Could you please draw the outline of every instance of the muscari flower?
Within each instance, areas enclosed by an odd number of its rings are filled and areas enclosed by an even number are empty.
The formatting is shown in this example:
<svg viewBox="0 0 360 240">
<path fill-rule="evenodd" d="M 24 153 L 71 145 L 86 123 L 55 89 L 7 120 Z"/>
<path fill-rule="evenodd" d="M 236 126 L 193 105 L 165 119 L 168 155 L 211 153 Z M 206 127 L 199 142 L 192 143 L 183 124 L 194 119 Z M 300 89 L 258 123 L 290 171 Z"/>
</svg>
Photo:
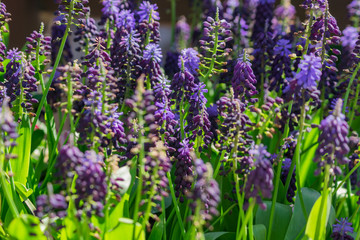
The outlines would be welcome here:
<svg viewBox="0 0 360 240">
<path fill-rule="evenodd" d="M 251 38 L 252 40 L 256 40 L 258 38 L 258 34 L 260 33 L 264 33 L 267 29 L 271 29 L 272 25 L 271 21 L 273 18 L 273 12 L 275 0 L 259 0 L 258 4 L 257 5 L 256 12 L 255 21 Z"/>
<path fill-rule="evenodd" d="M 151 19 L 158 21 L 160 18 L 158 11 L 155 11 L 159 8 L 158 7 L 156 4 L 152 4 L 148 1 L 144 1 L 140 4 L 139 9 L 139 10 L 137 13 L 139 17 L 139 22 L 141 22 L 144 20 L 149 21 L 151 15 Z"/>
<path fill-rule="evenodd" d="M 322 167 L 323 167 L 327 164 L 332 167 L 332 173 L 336 175 L 341 174 L 341 170 L 339 166 L 336 166 L 336 162 L 341 165 L 346 164 L 350 161 L 346 156 L 350 150 L 349 145 L 349 138 L 347 137 L 349 129 L 349 127 L 345 119 L 345 115 L 341 113 L 342 105 L 342 100 L 338 99 L 336 106 L 332 114 L 327 117 L 321 121 L 319 129 L 320 129 L 321 133 L 318 140 L 319 144 L 315 156 L 314 161 L 318 163 L 318 169 L 314 172 L 317 176 L 320 172 Z M 320 160 L 324 157 L 324 161 Z"/>
<path fill-rule="evenodd" d="M 247 200 L 253 197 L 255 202 L 264 210 L 266 209 L 266 204 L 262 202 L 262 198 L 271 198 L 272 194 L 273 186 L 273 177 L 274 175 L 271 163 L 269 159 L 270 155 L 265 149 L 267 148 L 262 145 L 256 145 L 250 152 L 255 160 L 255 168 L 249 172 L 244 191 L 245 191 L 245 197 Z M 248 202 L 243 206 L 247 209 Z"/>
<path fill-rule="evenodd" d="M 282 85 L 284 89 L 285 88 L 284 83 L 283 74 L 285 74 L 285 78 L 291 78 L 293 75 L 291 67 L 291 59 L 289 55 L 291 54 L 291 50 L 292 46 L 289 40 L 285 39 L 280 39 L 277 43 L 275 48 L 274 49 L 274 58 L 272 64 L 271 73 L 269 77 L 270 81 L 270 90 L 272 90 L 276 88 L 276 91 L 279 91 Z"/>
<path fill-rule="evenodd" d="M 353 0 L 347 7 L 349 15 L 351 16 L 349 17 L 359 17 L 360 15 L 360 1 L 358 0 Z"/>
<path fill-rule="evenodd" d="M 299 73 L 295 75 L 296 80 L 297 78 L 297 83 L 301 88 L 308 89 L 312 88 L 317 86 L 317 82 L 320 80 L 321 74 L 321 70 L 320 70 L 322 67 L 321 62 L 321 58 L 314 55 L 305 55 L 303 60 L 300 61 L 299 68 L 301 69 Z"/>
<path fill-rule="evenodd" d="M 67 203 L 66 199 L 63 195 L 59 194 L 52 194 L 49 196 L 45 194 L 44 194 L 37 197 L 36 204 L 37 207 L 35 213 L 37 217 L 42 218 L 48 215 L 51 219 L 56 217 L 60 218 L 64 218 L 67 214 L 68 203 Z"/>
<path fill-rule="evenodd" d="M 188 139 L 184 139 L 180 144 L 180 148 L 177 150 L 178 154 L 175 158 L 175 182 L 174 180 L 175 188 L 174 186 L 175 190 L 176 197 L 178 197 L 182 203 L 184 200 L 183 196 L 184 196 L 187 190 L 188 192 L 191 188 L 191 182 L 190 177 L 194 176 L 193 175 L 193 165 L 191 153 L 193 150 L 192 146 L 194 145 L 190 143 Z"/>
<path fill-rule="evenodd" d="M 180 54 L 178 51 L 173 51 L 169 50 L 166 55 L 166 58 L 164 66 L 164 70 L 166 75 L 172 78 L 174 75 L 176 73 L 180 71 L 180 69 L 178 65 L 178 61 Z"/>
<path fill-rule="evenodd" d="M 347 218 L 341 218 L 340 220 L 336 219 L 337 223 L 332 226 L 333 227 L 333 231 L 331 235 L 332 239 L 335 240 L 353 240 L 354 238 L 350 235 L 349 234 L 353 233 L 353 227 L 351 227 L 352 223 L 350 222 L 348 222 Z"/>
<path fill-rule="evenodd" d="M 11 19 L 11 14 L 7 12 L 6 5 L 2 2 L 0 2 L 0 27 L 2 31 L 7 31 L 5 27 L 5 23 L 9 22 Z"/>
<path fill-rule="evenodd" d="M 234 92 L 234 96 L 239 98 L 243 102 L 245 102 L 245 96 L 250 99 L 250 98 L 256 94 L 257 94 L 256 86 L 255 85 L 257 82 L 256 78 L 251 67 L 251 64 L 246 53 L 246 52 L 242 53 L 237 60 L 234 70 L 233 76 L 231 81 Z"/>
<path fill-rule="evenodd" d="M 199 68 L 200 61 L 199 54 L 195 49 L 191 48 L 187 48 L 182 50 L 178 60 L 178 66 L 181 70 L 183 64 L 185 69 L 195 76 L 197 75 L 197 71 Z"/>
<path fill-rule="evenodd" d="M 151 81 L 152 85 L 154 85 L 157 81 L 161 75 L 161 66 L 160 66 L 162 59 L 162 54 L 160 46 L 157 44 L 151 43 L 146 46 L 144 51 L 143 52 L 143 60 L 141 64 L 142 68 L 143 68 L 143 72 L 147 73 Z"/>
<path fill-rule="evenodd" d="M 61 43 L 61 41 L 64 35 L 66 29 L 65 25 L 61 24 L 61 22 L 63 22 L 65 18 L 65 16 L 61 15 L 54 18 L 53 24 L 51 28 L 51 40 L 52 38 L 51 47 L 51 55 L 52 65 L 54 65 Z M 69 39 L 66 39 L 62 55 L 62 57 L 64 60 L 64 62 L 69 62 L 72 60 L 73 56 L 71 49 L 70 43 Z"/>
<path fill-rule="evenodd" d="M 357 39 L 358 37 L 358 32 L 357 28 L 350 26 L 347 27 L 342 31 L 343 35 L 341 38 L 342 46 L 351 50 L 352 50 L 355 48 Z"/>
<path fill-rule="evenodd" d="M 288 202 L 293 202 L 293 197 L 294 199 L 296 188 L 297 190 L 296 183 L 296 173 L 294 169 L 292 176 L 291 177 L 290 183 L 286 197 Z M 285 185 L 289 172 L 292 160 L 289 158 L 285 158 L 283 161 L 283 163 L 281 173 L 281 180 L 284 185 Z"/>
<path fill-rule="evenodd" d="M 101 11 L 102 11 L 102 19 L 101 23 L 104 24 L 108 18 L 111 21 L 115 21 L 120 10 L 120 8 L 119 8 L 122 1 L 120 0 L 103 0 L 102 3 L 103 7 Z"/>
<path fill-rule="evenodd" d="M 39 47 L 39 56 L 42 56 L 47 57 L 51 55 L 51 37 L 47 36 L 46 38 L 43 34 L 36 31 L 33 31 L 30 35 L 30 36 L 26 38 L 27 43 L 25 52 L 29 54 L 31 54 L 31 61 L 35 60 L 36 56 L 37 47 Z M 48 63 L 48 59 L 44 60 L 44 64 Z"/>
<path fill-rule="evenodd" d="M 10 110 L 6 99 L 5 99 L 0 110 L 0 124 L 1 134 L 0 132 L 2 143 L 3 143 L 5 147 L 13 147 L 17 145 L 16 140 L 18 137 L 17 128 L 17 124 L 14 120 L 14 118 L 11 111 Z M 7 157 L 11 157 L 9 154 Z"/>
<path fill-rule="evenodd" d="M 117 16 L 116 23 L 116 27 L 119 28 L 123 27 L 127 29 L 127 30 L 131 30 L 135 29 L 136 22 L 135 19 L 134 14 L 132 11 L 128 10 L 121 10 Z"/>
<path fill-rule="evenodd" d="M 212 177 L 212 169 L 210 164 L 206 164 L 200 159 L 196 159 L 194 163 L 194 168 L 196 176 L 195 180 L 195 184 L 193 189 L 186 194 L 192 201 L 190 205 L 194 215 L 198 206 L 200 209 L 199 216 L 202 220 L 206 221 L 210 221 L 213 215 L 218 215 L 217 205 L 219 204 L 220 200 L 220 190 L 217 182 Z"/>
</svg>

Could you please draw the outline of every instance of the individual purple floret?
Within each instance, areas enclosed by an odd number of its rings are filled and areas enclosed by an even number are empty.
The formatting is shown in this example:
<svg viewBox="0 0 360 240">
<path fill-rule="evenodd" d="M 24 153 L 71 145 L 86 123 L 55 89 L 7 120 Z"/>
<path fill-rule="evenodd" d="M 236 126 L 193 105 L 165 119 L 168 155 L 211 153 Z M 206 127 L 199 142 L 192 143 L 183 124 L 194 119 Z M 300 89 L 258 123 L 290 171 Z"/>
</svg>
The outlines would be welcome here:
<svg viewBox="0 0 360 240">
<path fill-rule="evenodd" d="M 278 92 L 281 88 L 285 88 L 284 83 L 285 83 L 284 79 L 283 74 L 285 75 L 285 79 L 290 78 L 293 76 L 293 75 L 291 67 L 291 59 L 289 55 L 291 54 L 292 45 L 289 40 L 285 39 L 280 39 L 277 43 L 275 48 L 274 49 L 274 58 L 272 64 L 272 66 L 269 78 L 270 80 L 270 90 L 274 89 Z"/>
<path fill-rule="evenodd" d="M 198 75 L 197 70 L 199 69 L 200 59 L 199 54 L 195 49 L 191 48 L 186 48 L 188 49 L 183 49 L 181 52 L 181 54 L 178 60 L 178 65 L 179 69 L 181 69 L 183 63 L 184 68 L 188 71 L 193 75 L 195 76 Z"/>
<path fill-rule="evenodd" d="M 194 163 L 195 172 L 196 176 L 194 188 L 186 195 L 193 201 L 190 204 L 194 216 L 198 207 L 200 208 L 199 217 L 206 222 L 211 220 L 213 215 L 218 215 L 217 207 L 220 201 L 220 190 L 217 182 L 212 177 L 212 169 L 210 164 L 206 164 L 200 159 L 196 159 Z"/>
<path fill-rule="evenodd" d="M 318 162 L 318 168 L 315 172 L 316 175 L 320 174 L 322 168 L 327 164 L 331 166 L 333 175 L 337 175 L 341 174 L 341 169 L 337 164 L 341 165 L 349 163 L 349 160 L 346 156 L 350 150 L 349 145 L 349 140 L 347 136 L 349 131 L 349 127 L 345 119 L 345 115 L 341 113 L 342 105 L 343 103 L 341 99 L 338 99 L 333 113 L 321 121 L 319 129 L 320 129 L 321 133 L 318 140 L 319 143 L 314 160 L 316 162 Z"/>
<path fill-rule="evenodd" d="M 354 238 L 350 235 L 349 234 L 353 233 L 353 229 L 351 221 L 350 223 L 347 218 L 341 218 L 340 220 L 336 219 L 337 223 L 332 225 L 333 229 L 333 231 L 331 235 L 331 238 L 334 240 L 353 240 Z"/>
<path fill-rule="evenodd" d="M 176 195 L 180 200 L 182 202 L 184 201 L 184 197 L 185 193 L 191 189 L 191 182 L 190 177 L 194 176 L 193 175 L 193 162 L 191 154 L 193 150 L 192 146 L 194 145 L 190 143 L 189 144 L 189 140 L 185 139 L 180 143 L 180 147 L 178 150 L 178 154 L 175 158 L 175 182 L 174 180 L 175 187 L 174 187 L 176 192 L 175 193 Z"/>
<path fill-rule="evenodd" d="M 139 17 L 139 22 L 141 22 L 144 20 L 149 21 L 150 19 L 150 18 L 157 21 L 161 19 L 160 18 L 158 11 L 157 12 L 158 7 L 156 4 L 152 4 L 148 1 L 144 1 L 140 4 L 139 9 L 139 10 L 137 13 Z"/>
<path fill-rule="evenodd" d="M 235 66 L 232 81 L 231 79 L 233 89 L 234 91 L 234 95 L 235 97 L 240 99 L 241 101 L 245 103 L 245 99 L 252 101 L 253 100 L 250 100 L 251 97 L 258 93 L 255 86 L 257 82 L 256 78 L 251 67 L 251 64 L 248 58 L 248 56 L 245 51 L 244 53 L 240 55 Z"/>
<path fill-rule="evenodd" d="M 14 118 L 11 111 L 10 110 L 6 98 L 5 100 L 2 104 L 2 106 L 0 109 L 0 126 L 1 132 L 0 132 L 2 144 L 6 147 L 13 147 L 17 145 L 16 140 L 18 137 L 17 128 L 17 124 L 14 120 Z"/>
<path fill-rule="evenodd" d="M 66 217 L 67 213 L 68 204 L 65 197 L 63 195 L 59 194 L 52 194 L 49 196 L 44 194 L 37 197 L 36 203 L 37 207 L 35 212 L 36 216 L 40 218 L 41 219 L 48 215 L 50 219 L 57 218 L 55 217 L 62 218 Z"/>
<path fill-rule="evenodd" d="M 255 198 L 253 199 L 264 211 L 266 208 L 266 204 L 263 203 L 262 198 L 272 198 L 273 182 L 273 175 L 274 177 L 272 166 L 270 160 L 269 161 L 270 154 L 266 151 L 266 147 L 262 145 L 256 145 L 250 152 L 253 156 L 255 160 L 255 169 L 251 170 L 249 174 L 244 191 L 245 191 L 245 199 Z M 248 204 L 248 203 L 244 205 L 246 209 Z"/>
</svg>

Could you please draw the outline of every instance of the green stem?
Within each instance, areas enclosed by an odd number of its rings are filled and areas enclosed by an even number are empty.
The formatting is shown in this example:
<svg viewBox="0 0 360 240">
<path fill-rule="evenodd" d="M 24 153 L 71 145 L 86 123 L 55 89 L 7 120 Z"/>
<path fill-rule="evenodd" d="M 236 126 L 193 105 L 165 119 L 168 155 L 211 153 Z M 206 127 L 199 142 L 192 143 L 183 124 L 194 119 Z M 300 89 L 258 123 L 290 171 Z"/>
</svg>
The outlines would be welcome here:
<svg viewBox="0 0 360 240">
<path fill-rule="evenodd" d="M 245 219 L 243 223 L 242 224 L 240 231 L 240 235 L 238 235 L 237 240 L 246 239 L 244 236 L 246 236 L 246 231 L 245 227 L 247 226 L 248 222 L 251 217 L 253 210 L 255 206 L 255 199 L 253 199 L 250 203 L 249 207 L 245 216 Z"/>
<path fill-rule="evenodd" d="M 176 200 L 175 192 L 173 186 L 172 180 L 171 177 L 170 172 L 167 172 L 167 177 L 169 182 L 169 186 L 172 199 L 176 213 L 177 219 L 180 227 L 182 238 L 185 239 L 186 233 L 181 216 L 180 210 Z"/>
<path fill-rule="evenodd" d="M 36 115 L 32 124 L 31 131 L 31 133 L 33 133 L 37 122 L 40 116 L 41 111 L 46 101 L 46 98 L 50 87 L 55 75 L 56 70 L 60 62 L 64 47 L 69 33 L 71 24 L 72 22 L 74 5 L 74 1 L 70 1 L 70 8 L 67 21 L 68 23 L 66 27 L 59 50 L 59 51 L 56 58 L 54 66 L 49 79 L 46 85 L 45 86 L 45 91 L 44 91 L 40 102 L 37 110 Z"/>
<path fill-rule="evenodd" d="M 275 183 L 275 187 L 273 193 L 274 193 L 273 196 L 271 208 L 270 212 L 269 225 L 267 236 L 267 240 L 270 240 L 271 236 L 273 223 L 275 212 L 275 206 L 277 199 L 278 192 L 280 180 L 282 167 L 282 150 L 280 156 L 277 169 Z M 287 192 L 285 192 L 285 195 L 287 195 Z"/>
<path fill-rule="evenodd" d="M 238 205 L 239 204 L 235 203 L 229 207 L 225 212 L 221 214 L 221 216 L 214 221 L 208 228 L 205 232 L 205 233 L 209 231 L 210 231 L 211 227 L 212 228 L 227 215 L 232 209 Z"/>
<path fill-rule="evenodd" d="M 305 219 L 308 217 L 305 206 L 301 190 L 300 170 L 301 162 L 300 164 L 301 152 L 301 142 L 304 128 L 305 112 L 305 104 L 304 102 L 301 108 L 300 125 L 300 126 L 295 152 L 295 161 L 292 161 L 289 171 L 285 187 L 285 192 L 287 193 L 289 186 L 292 174 L 293 174 L 295 166 L 295 162 L 296 164 L 296 181 L 297 189 L 301 205 L 301 206 Z"/>
<path fill-rule="evenodd" d="M 167 234 L 166 227 L 166 223 L 167 225 L 166 218 L 166 214 L 165 199 L 163 196 L 161 202 L 162 210 L 162 214 L 163 218 L 162 216 L 163 224 L 163 240 L 167 240 L 167 239 L 166 232 Z"/>
<path fill-rule="evenodd" d="M 360 62 L 359 62 L 354 71 L 350 79 L 346 92 L 344 99 L 343 107 L 342 112 L 344 115 L 346 110 L 346 109 L 349 96 L 353 82 L 360 68 Z"/>
<path fill-rule="evenodd" d="M 357 85 L 355 97 L 353 103 L 353 104 L 350 115 L 349 120 L 349 127 L 351 127 L 355 114 L 355 110 L 358 105 L 357 103 L 359 98 L 360 92 L 360 82 L 358 82 Z"/>
<path fill-rule="evenodd" d="M 16 218 L 20 215 L 19 214 L 18 210 L 11 196 L 11 194 L 8 189 L 7 184 L 8 184 L 6 178 L 5 180 L 5 175 L 3 167 L 3 164 L 5 160 L 5 148 L 3 144 L 1 142 L 1 148 L 3 149 L 1 154 L 0 165 L 1 176 L 0 177 L 1 185 L 3 190 L 3 194 L 9 206 L 11 212 L 14 218 Z"/>
<path fill-rule="evenodd" d="M 345 177 L 337 187 L 333 193 L 333 194 L 337 192 L 347 180 L 348 179 L 349 179 L 352 174 L 360 167 L 360 162 L 358 163 L 357 163 Z"/>
<path fill-rule="evenodd" d="M 324 217 L 326 217 L 326 211 L 325 214 L 323 213 L 324 209 L 327 210 L 327 206 L 328 190 L 328 186 L 330 174 L 330 166 L 327 164 L 325 167 L 325 168 L 324 189 L 323 189 L 321 202 L 319 214 L 317 217 L 317 227 L 315 233 L 315 238 L 313 239 L 323 239 L 324 233 L 323 235 L 323 230 L 326 229 L 326 224 L 325 226 L 321 226 L 321 222 Z"/>
</svg>

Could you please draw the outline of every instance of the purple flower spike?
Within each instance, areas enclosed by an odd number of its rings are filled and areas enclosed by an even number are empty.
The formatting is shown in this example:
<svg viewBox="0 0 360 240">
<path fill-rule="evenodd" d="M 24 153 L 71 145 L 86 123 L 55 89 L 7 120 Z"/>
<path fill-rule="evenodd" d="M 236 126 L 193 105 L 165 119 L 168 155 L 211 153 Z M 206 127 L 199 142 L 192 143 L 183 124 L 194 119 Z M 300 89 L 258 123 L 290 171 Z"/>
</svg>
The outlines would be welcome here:
<svg viewBox="0 0 360 240">
<path fill-rule="evenodd" d="M 271 163 L 269 159 L 270 155 L 266 150 L 266 148 L 262 145 L 256 145 L 250 152 L 253 156 L 255 160 L 255 168 L 250 173 L 247 180 L 245 188 L 245 199 L 253 198 L 260 207 L 264 210 L 266 209 L 266 205 L 262 201 L 261 197 L 267 198 L 271 198 L 272 194 L 273 186 L 273 177 L 274 175 Z M 246 209 L 248 204 L 245 204 Z"/>
<path fill-rule="evenodd" d="M 181 70 L 182 66 L 182 60 L 186 70 L 190 72 L 193 76 L 197 75 L 197 71 L 199 68 L 200 61 L 199 54 L 195 49 L 191 48 L 188 48 L 181 51 L 181 54 L 178 61 L 178 65 Z"/>
<path fill-rule="evenodd" d="M 318 140 L 319 144 L 314 161 L 318 163 L 319 168 L 315 172 L 316 176 L 321 172 L 321 168 L 327 164 L 332 167 L 332 173 L 335 175 L 341 174 L 341 168 L 335 165 L 335 161 L 341 165 L 349 163 L 349 159 L 345 156 L 350 152 L 349 143 L 349 139 L 347 136 L 349 131 L 349 127 L 345 119 L 345 115 L 341 113 L 342 105 L 343 103 L 341 99 L 338 99 L 333 113 L 321 121 L 319 129 L 322 130 Z M 320 161 L 323 157 L 324 161 Z"/>
<path fill-rule="evenodd" d="M 116 27 L 119 28 L 123 27 L 127 29 L 133 30 L 134 29 L 136 24 L 135 23 L 134 13 L 133 13 L 129 10 L 122 10 L 118 15 L 116 21 Z"/>
<path fill-rule="evenodd" d="M 358 36 L 358 32 L 357 28 L 351 26 L 347 26 L 343 31 L 343 35 L 341 38 L 343 48 L 344 47 L 346 47 L 350 49 L 348 50 L 352 50 L 355 48 Z"/>
<path fill-rule="evenodd" d="M 234 70 L 234 74 L 232 80 L 232 86 L 234 90 L 234 93 L 235 97 L 239 97 L 240 98 L 242 102 L 245 102 L 245 96 L 249 98 L 257 94 L 256 86 L 255 85 L 257 82 L 256 78 L 251 67 L 251 64 L 246 53 L 242 53 L 239 57 L 235 66 Z"/>
<path fill-rule="evenodd" d="M 303 61 L 302 59 L 298 67 L 302 70 L 294 77 L 297 79 L 297 84 L 303 88 L 306 89 L 310 89 L 317 86 L 317 82 L 320 80 L 321 74 L 322 65 L 321 62 L 321 58 L 314 55 L 305 55 Z"/>
<path fill-rule="evenodd" d="M 351 227 L 352 223 L 347 221 L 349 220 L 346 218 L 341 218 L 340 220 L 336 219 L 337 223 L 333 225 L 333 232 L 331 236 L 333 240 L 353 240 L 354 238 L 350 235 L 348 234 L 353 233 L 353 227 Z"/>
<path fill-rule="evenodd" d="M 144 60 L 149 61 L 153 61 L 160 64 L 162 59 L 162 54 L 160 46 L 157 44 L 149 43 L 145 48 L 144 53 L 143 51 L 143 56 Z"/>
<path fill-rule="evenodd" d="M 139 11 L 137 13 L 139 16 L 140 17 L 139 22 L 145 21 L 143 20 L 149 21 L 150 18 L 157 21 L 161 19 L 160 18 L 158 11 L 155 11 L 159 8 L 158 7 L 156 4 L 152 4 L 148 1 L 145 1 L 141 3 L 139 7 Z"/>
</svg>

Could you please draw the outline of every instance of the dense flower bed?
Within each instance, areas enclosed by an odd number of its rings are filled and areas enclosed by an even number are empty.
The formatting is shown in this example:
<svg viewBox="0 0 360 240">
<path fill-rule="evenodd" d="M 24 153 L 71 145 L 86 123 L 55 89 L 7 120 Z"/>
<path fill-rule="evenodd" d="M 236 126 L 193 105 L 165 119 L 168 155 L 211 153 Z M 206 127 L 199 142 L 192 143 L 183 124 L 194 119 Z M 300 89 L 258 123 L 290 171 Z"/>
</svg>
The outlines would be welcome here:
<svg viewBox="0 0 360 240">
<path fill-rule="evenodd" d="M 91 18 L 88 0 L 55 0 L 59 6 L 51 30 L 52 36 L 44 36 L 44 25 L 29 35 L 22 50 L 8 48 L 10 15 L 4 3 L 0 2 L 0 135 L 0 201 L 0 238 L 5 239 L 212 239 L 254 239 L 258 240 L 301 239 L 360 239 L 360 164 L 359 160 L 360 108 L 360 39 L 359 35 L 360 1 L 354 0 L 348 7 L 351 25 L 340 31 L 327 0 L 306 0 L 300 5 L 307 16 L 303 24 L 297 17 L 294 6 L 287 0 L 275 7 L 275 0 L 215 0 L 191 0 L 191 20 L 176 15 L 176 0 L 171 0 L 172 27 L 171 48 L 165 54 L 160 47 L 160 17 L 157 5 L 148 1 L 104 0 L 100 23 Z"/>
</svg>

